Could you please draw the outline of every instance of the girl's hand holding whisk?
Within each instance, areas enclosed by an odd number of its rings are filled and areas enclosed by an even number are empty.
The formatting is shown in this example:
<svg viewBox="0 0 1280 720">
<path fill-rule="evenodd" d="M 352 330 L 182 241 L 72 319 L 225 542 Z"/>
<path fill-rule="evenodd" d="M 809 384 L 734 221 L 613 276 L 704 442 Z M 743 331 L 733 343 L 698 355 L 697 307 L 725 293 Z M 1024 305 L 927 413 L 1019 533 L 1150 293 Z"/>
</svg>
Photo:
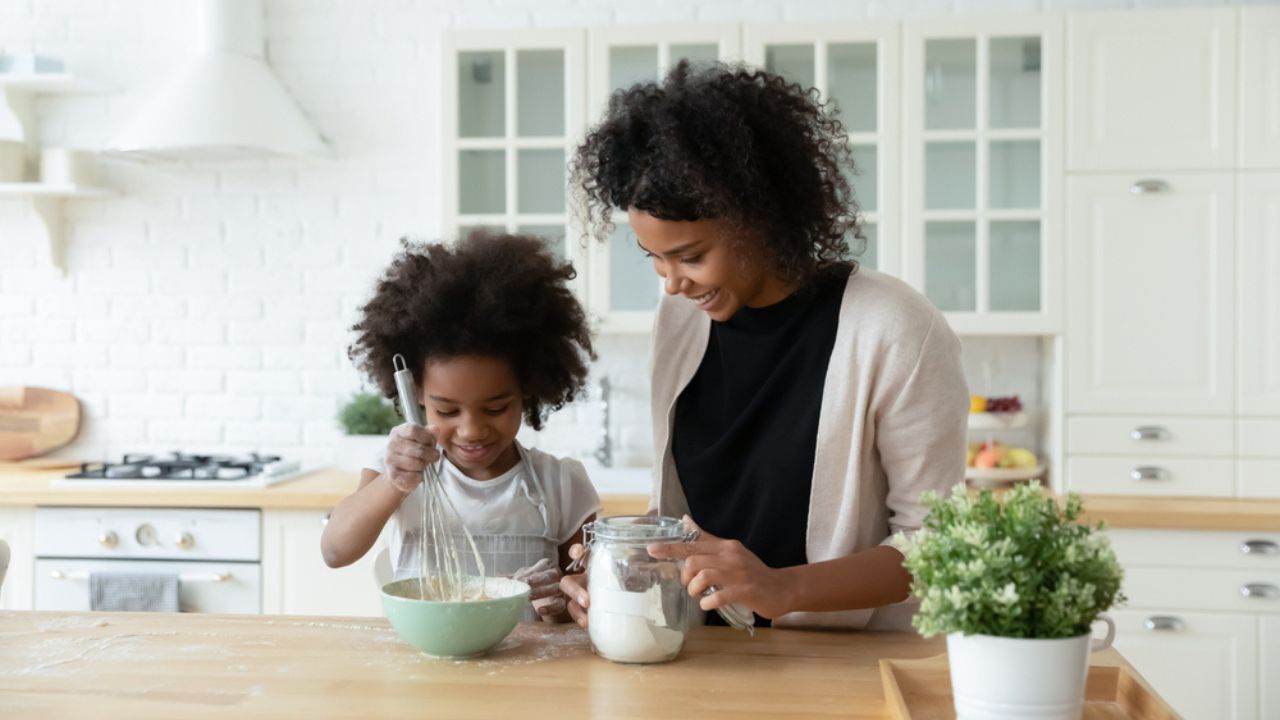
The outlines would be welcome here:
<svg viewBox="0 0 1280 720">
<path fill-rule="evenodd" d="M 435 445 L 435 426 L 422 427 L 407 422 L 393 428 L 390 433 L 385 458 L 386 471 L 384 475 L 390 484 L 406 495 L 412 492 L 422 482 L 424 469 L 438 460 L 440 454 Z"/>
</svg>

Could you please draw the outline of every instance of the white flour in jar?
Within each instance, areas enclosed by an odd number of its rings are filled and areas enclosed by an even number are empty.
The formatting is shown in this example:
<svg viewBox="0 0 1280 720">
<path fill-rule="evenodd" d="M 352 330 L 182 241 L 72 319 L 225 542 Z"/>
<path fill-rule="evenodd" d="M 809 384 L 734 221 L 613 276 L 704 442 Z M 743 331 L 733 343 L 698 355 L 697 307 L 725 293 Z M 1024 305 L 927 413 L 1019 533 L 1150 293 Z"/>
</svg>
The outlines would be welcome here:
<svg viewBox="0 0 1280 720">
<path fill-rule="evenodd" d="M 590 602 L 588 610 L 588 628 L 591 641 L 599 654 L 617 662 L 644 663 L 660 662 L 669 659 L 679 652 L 684 639 L 684 633 L 666 626 L 666 615 L 663 609 L 662 588 L 657 584 L 642 592 L 630 592 L 623 589 L 610 569 L 607 552 L 595 552 L 592 557 L 590 580 Z"/>
</svg>

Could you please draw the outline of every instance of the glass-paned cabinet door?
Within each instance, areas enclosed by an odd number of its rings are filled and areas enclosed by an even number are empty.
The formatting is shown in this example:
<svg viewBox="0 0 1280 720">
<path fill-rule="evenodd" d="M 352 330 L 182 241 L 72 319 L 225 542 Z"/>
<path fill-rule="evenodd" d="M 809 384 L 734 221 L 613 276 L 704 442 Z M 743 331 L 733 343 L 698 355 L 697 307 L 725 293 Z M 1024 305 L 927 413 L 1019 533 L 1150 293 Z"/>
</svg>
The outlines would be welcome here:
<svg viewBox="0 0 1280 720">
<path fill-rule="evenodd" d="M 657 81 L 683 58 L 695 63 L 740 58 L 738 25 L 696 24 L 688 26 L 617 26 L 588 29 L 587 80 L 587 127 L 591 127 L 601 120 L 611 94 L 639 83 Z M 588 250 L 587 283 L 592 310 L 604 332 L 647 332 L 651 330 L 653 314 L 662 293 L 662 286 L 651 261 L 640 248 L 623 211 L 613 216 L 614 230 L 604 242 L 592 241 Z"/>
<path fill-rule="evenodd" d="M 456 33 L 447 36 L 443 72 L 443 144 L 444 238 L 460 238 L 477 229 L 533 234 L 545 238 L 554 254 L 572 260 L 581 271 L 585 260 L 576 238 L 568 231 L 567 162 L 581 138 L 585 104 L 584 71 L 585 32 L 581 30 L 552 30 L 533 32 Z M 585 288 L 580 271 L 575 290 L 585 297 Z"/>
<path fill-rule="evenodd" d="M 1060 181 L 1063 151 L 1060 102 L 1062 82 L 1062 18 L 1031 16 L 1024 18 L 922 20 L 904 22 L 903 116 L 904 255 L 905 277 L 930 298 L 958 332 L 975 334 L 1015 332 L 1052 333 L 1060 328 L 1060 296 L 1062 289 Z"/>
<path fill-rule="evenodd" d="M 892 274 L 900 274 L 900 248 L 898 175 L 900 144 L 898 99 L 899 67 L 899 23 L 859 23 L 747 25 L 744 30 L 744 59 L 810 89 L 817 88 L 823 102 L 830 103 L 844 126 L 852 150 L 853 166 L 846 174 L 862 217 L 860 237 L 849 237 L 850 248 L 861 265 Z"/>
</svg>

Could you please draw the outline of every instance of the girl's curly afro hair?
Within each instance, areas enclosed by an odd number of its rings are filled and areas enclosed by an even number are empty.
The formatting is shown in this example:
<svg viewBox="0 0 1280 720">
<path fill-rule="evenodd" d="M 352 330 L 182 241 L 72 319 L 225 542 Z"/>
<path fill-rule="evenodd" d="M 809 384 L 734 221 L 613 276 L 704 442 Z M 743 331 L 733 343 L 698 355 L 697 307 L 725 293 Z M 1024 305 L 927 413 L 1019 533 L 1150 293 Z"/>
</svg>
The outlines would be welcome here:
<svg viewBox="0 0 1280 720">
<path fill-rule="evenodd" d="M 858 208 L 845 173 L 853 170 L 852 153 L 842 123 L 817 98 L 817 93 L 767 72 L 739 65 L 711 64 L 695 68 L 683 60 L 659 83 L 641 83 L 612 94 L 604 117 L 577 149 L 572 172 L 578 211 L 589 234 L 606 238 L 614 210 L 636 208 L 664 220 L 726 219 L 736 230 L 734 238 L 754 237 L 780 276 L 803 284 L 826 267 L 842 264 L 851 256 L 847 236 L 863 239 L 858 223 Z"/>
<path fill-rule="evenodd" d="M 455 245 L 402 243 L 402 250 L 378 282 L 373 297 L 361 308 L 359 321 L 351 328 L 357 336 L 347 353 L 388 399 L 396 397 L 392 358 L 398 353 L 404 356 L 419 388 L 426 361 L 472 355 L 506 359 L 514 370 L 524 396 L 524 419 L 534 430 L 541 429 L 545 416 L 574 399 L 586 382 L 589 360 L 595 358 L 586 314 L 566 283 L 576 276 L 572 265 L 553 256 L 542 239 L 533 236 L 498 235 L 477 231 Z"/>
</svg>

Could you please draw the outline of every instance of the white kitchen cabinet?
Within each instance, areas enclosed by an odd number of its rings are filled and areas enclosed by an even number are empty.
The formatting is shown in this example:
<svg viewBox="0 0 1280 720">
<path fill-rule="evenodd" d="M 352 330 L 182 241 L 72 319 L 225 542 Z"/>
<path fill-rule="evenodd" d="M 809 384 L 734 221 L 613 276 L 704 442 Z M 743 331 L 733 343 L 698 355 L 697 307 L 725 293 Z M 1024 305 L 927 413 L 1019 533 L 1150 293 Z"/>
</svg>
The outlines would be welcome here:
<svg viewBox="0 0 1280 720">
<path fill-rule="evenodd" d="M 1069 177 L 1067 184 L 1067 235 L 1072 238 L 1072 251 L 1067 253 L 1066 372 L 1066 409 L 1068 413 L 1231 415 L 1234 411 L 1234 291 L 1235 245 L 1233 236 L 1234 178 L 1231 174 L 1164 174 L 1150 176 L 1109 174 Z"/>
<path fill-rule="evenodd" d="M 897 89 L 900 85 L 900 23 L 886 21 L 846 23 L 747 24 L 743 29 L 744 40 L 743 57 L 747 62 L 783 76 L 803 86 L 817 88 L 823 101 L 834 103 L 852 148 L 856 174 L 849 179 L 862 215 L 865 244 L 850 237 L 851 247 L 864 246 L 856 257 L 862 265 L 894 275 L 901 275 L 900 180 L 900 114 Z"/>
<path fill-rule="evenodd" d="M 1241 173 L 1239 180 L 1239 254 L 1237 296 L 1238 307 L 1238 413 L 1248 416 L 1280 416 L 1280 285 L 1277 281 L 1280 277 L 1280 173 Z M 1280 58 L 1280 39 L 1271 45 Z M 1280 94 L 1269 100 L 1274 105 L 1280 105 Z M 1280 443 L 1280 435 L 1273 442 Z"/>
<path fill-rule="evenodd" d="M 587 128 L 595 125 L 602 118 L 610 96 L 615 92 L 641 82 L 658 81 L 683 58 L 693 63 L 740 58 L 739 26 L 731 24 L 700 24 L 686 26 L 622 26 L 591 28 L 588 32 L 587 73 Z M 639 247 L 623 211 L 613 214 L 614 232 L 607 242 L 591 242 L 587 249 L 586 282 L 590 310 L 600 321 L 600 329 L 605 332 L 646 333 L 651 330 L 654 311 L 663 291 L 652 262 Z"/>
<path fill-rule="evenodd" d="M 0 591 L 0 610 L 29 610 L 33 608 L 34 590 L 34 509 L 21 507 L 0 508 L 0 539 L 9 544 L 10 554 L 9 564 Z"/>
<path fill-rule="evenodd" d="M 1236 10 L 1232 8 L 1126 11 L 1068 14 L 1067 67 L 1068 171 L 1230 169 L 1236 161 Z"/>
<path fill-rule="evenodd" d="M 1276 717 L 1274 709 L 1265 709 L 1268 696 L 1273 704 L 1276 696 L 1266 679 L 1277 671 L 1264 663 L 1280 650 L 1275 633 L 1279 597 L 1259 586 L 1280 584 L 1280 534 L 1274 532 L 1112 529 L 1106 533 L 1125 572 L 1123 590 L 1129 599 L 1125 607 L 1107 612 L 1117 623 L 1116 647 L 1173 707 L 1188 718 L 1238 718 L 1245 720 Z M 1245 585 L 1253 586 L 1248 596 L 1240 590 Z"/>
<path fill-rule="evenodd" d="M 347 567 L 335 569 L 326 566 L 320 552 L 320 538 L 329 513 L 322 511 L 263 510 L 263 551 L 262 555 L 263 609 L 264 614 L 314 615 L 382 616 L 379 588 L 375 580 L 373 565 L 381 540 L 362 559 Z"/>
<path fill-rule="evenodd" d="M 1259 679 L 1261 690 L 1259 718 L 1280 718 L 1280 614 L 1264 615 L 1260 618 L 1259 651 L 1260 660 L 1259 667 Z"/>
<path fill-rule="evenodd" d="M 1241 77 L 1239 166 L 1246 168 L 1280 169 L 1280 7 L 1245 7 L 1240 9 L 1240 69 Z"/>
<path fill-rule="evenodd" d="M 1055 333 L 1060 329 L 1061 259 L 1062 77 L 1062 17 L 1048 15 L 1027 17 L 913 21 L 904 22 L 903 110 L 904 276 L 942 310 L 955 331 L 968 334 Z"/>
<path fill-rule="evenodd" d="M 1258 698 L 1259 618 L 1255 616 L 1152 608 L 1109 611 L 1117 627 L 1115 647 L 1174 709 L 1189 720 L 1254 720 L 1258 719 Z"/>
<path fill-rule="evenodd" d="M 581 30 L 499 31 L 449 33 L 445 46 L 443 78 L 443 144 L 444 238 L 459 237 L 476 228 L 534 234 L 546 238 L 555 252 L 571 260 L 581 270 L 584 258 L 580 243 L 569 231 L 567 163 L 582 133 L 585 106 L 583 54 L 585 33 Z M 575 290 L 583 293 L 581 272 Z"/>
</svg>

